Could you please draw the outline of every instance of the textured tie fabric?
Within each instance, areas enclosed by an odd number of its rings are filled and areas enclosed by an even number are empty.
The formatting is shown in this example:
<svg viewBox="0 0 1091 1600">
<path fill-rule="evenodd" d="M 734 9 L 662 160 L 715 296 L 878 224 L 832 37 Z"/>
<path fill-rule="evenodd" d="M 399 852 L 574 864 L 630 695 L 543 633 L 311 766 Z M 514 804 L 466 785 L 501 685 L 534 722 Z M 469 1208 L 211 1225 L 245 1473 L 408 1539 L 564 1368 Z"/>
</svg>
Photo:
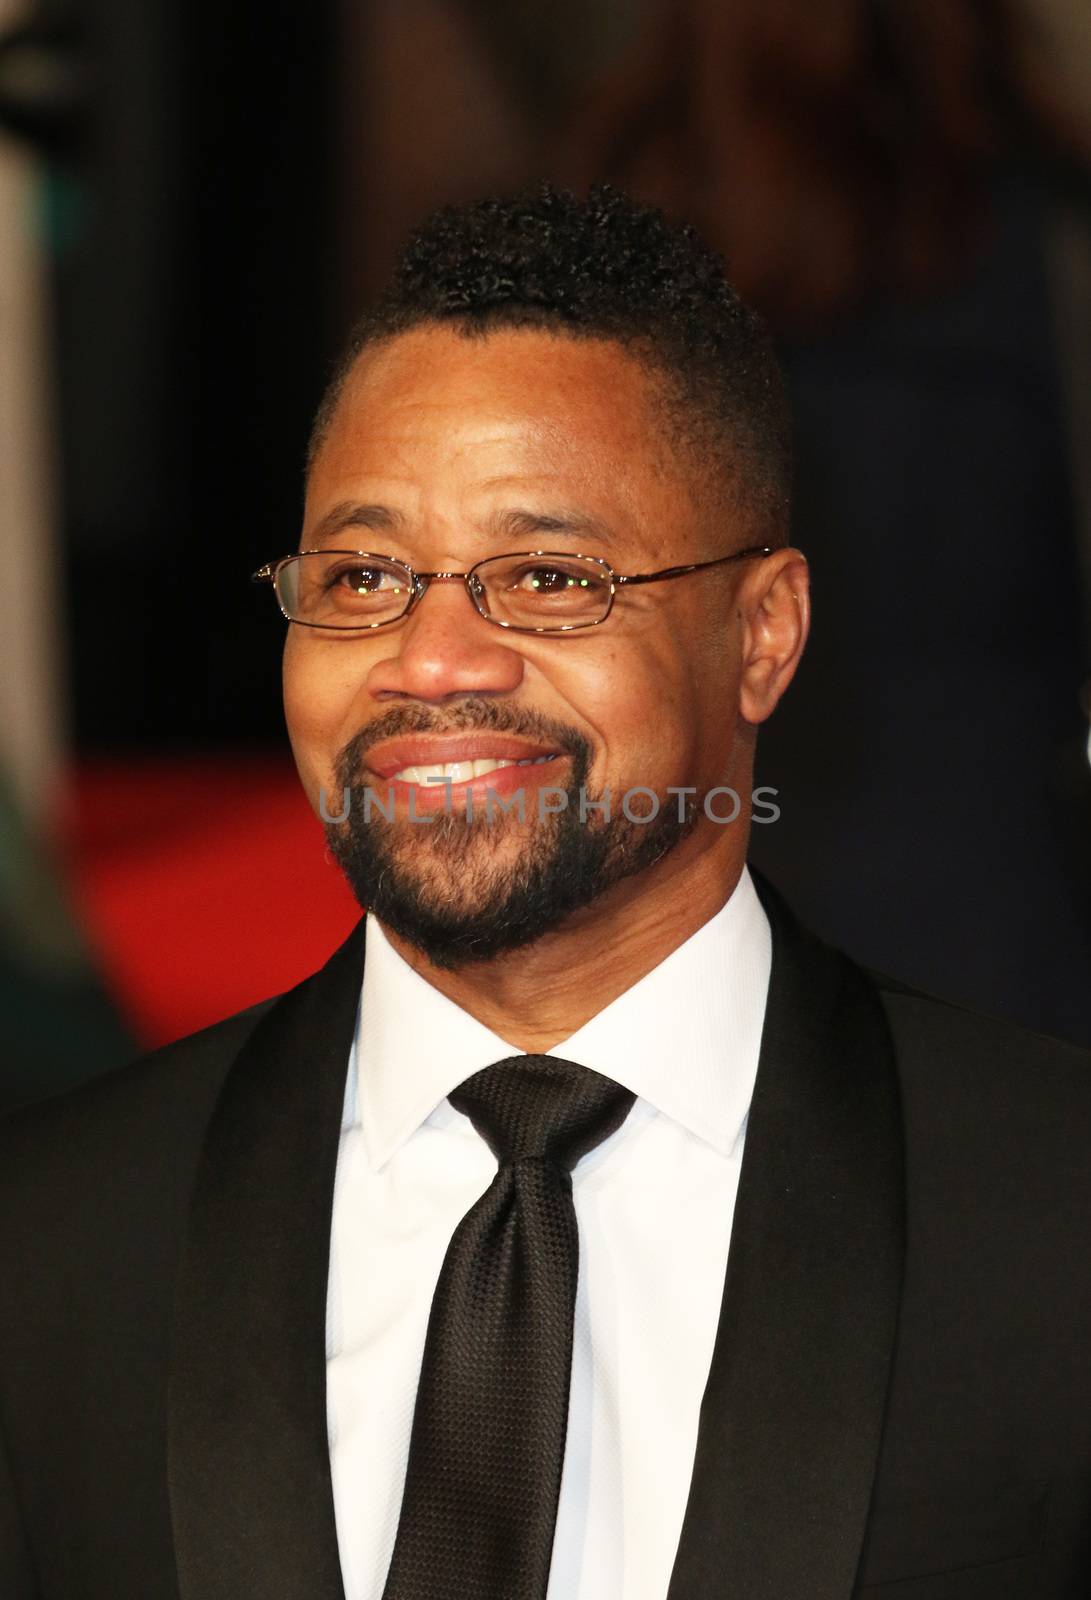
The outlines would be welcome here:
<svg viewBox="0 0 1091 1600">
<path fill-rule="evenodd" d="M 635 1096 L 601 1074 L 552 1056 L 513 1056 L 477 1072 L 449 1096 L 451 1104 L 469 1116 L 500 1162 L 495 1179 L 458 1225 L 449 1244 L 432 1303 L 414 1415 L 401 1513 L 383 1600 L 545 1600 L 565 1447 L 579 1243 L 570 1174 L 577 1161 L 621 1125 Z"/>
</svg>

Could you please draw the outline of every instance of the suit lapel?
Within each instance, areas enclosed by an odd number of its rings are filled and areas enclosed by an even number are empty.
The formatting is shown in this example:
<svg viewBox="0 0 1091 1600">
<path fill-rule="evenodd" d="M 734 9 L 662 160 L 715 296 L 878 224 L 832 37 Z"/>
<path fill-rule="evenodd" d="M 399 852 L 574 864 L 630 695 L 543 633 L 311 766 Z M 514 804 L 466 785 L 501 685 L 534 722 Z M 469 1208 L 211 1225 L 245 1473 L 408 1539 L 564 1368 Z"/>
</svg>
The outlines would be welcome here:
<svg viewBox="0 0 1091 1600">
<path fill-rule="evenodd" d="M 364 947 L 363 920 L 321 971 L 278 1001 L 254 1031 L 230 1070 L 209 1128 L 196 1183 L 176 1297 L 169 1402 L 169 1481 L 179 1580 L 182 1600 L 341 1600 L 342 1590 L 326 1434 L 324 1329 L 332 1200 L 347 1062 L 360 992 Z"/>
<path fill-rule="evenodd" d="M 757 1081 L 749 1119 L 720 1323 L 701 1413 L 693 1479 L 668 1600 L 703 1600 L 720 1593 L 772 1600 L 847 1600 L 853 1590 L 877 1460 L 901 1287 L 904 1192 L 901 1123 L 892 1047 L 879 999 L 854 965 L 803 932 L 770 888 L 758 884 L 773 929 L 773 967 Z"/>
</svg>

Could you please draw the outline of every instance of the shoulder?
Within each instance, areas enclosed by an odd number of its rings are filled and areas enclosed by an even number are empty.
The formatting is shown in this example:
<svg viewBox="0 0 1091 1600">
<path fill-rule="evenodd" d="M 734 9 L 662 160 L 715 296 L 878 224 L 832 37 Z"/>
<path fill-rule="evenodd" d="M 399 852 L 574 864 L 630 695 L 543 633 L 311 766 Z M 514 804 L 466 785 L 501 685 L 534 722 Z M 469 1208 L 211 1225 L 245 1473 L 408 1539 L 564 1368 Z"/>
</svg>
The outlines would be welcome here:
<svg viewBox="0 0 1091 1600">
<path fill-rule="evenodd" d="M 85 1232 L 97 1217 L 106 1227 L 116 1221 L 135 1233 L 158 1225 L 142 1216 L 145 1210 L 185 1205 L 212 1114 L 231 1067 L 254 1034 L 301 1010 L 311 1023 L 324 1021 L 334 999 L 355 1010 L 358 998 L 365 922 L 363 918 L 321 968 L 288 990 L 65 1093 L 27 1105 L 0 1118 L 0 1239 L 27 1233 L 26 1219 L 36 1207 L 58 1224 L 66 1206 L 75 1207 Z"/>
<path fill-rule="evenodd" d="M 822 995 L 865 1008 L 891 1043 L 905 1106 L 932 1106 L 939 1110 L 990 1105 L 997 1114 L 1048 1114 L 1060 1106 L 1085 1119 L 1091 1115 L 1091 1051 L 972 1010 L 916 989 L 886 974 L 868 969 L 806 928 L 767 879 L 755 871 L 754 882 L 773 929 L 775 976 L 779 949 L 805 978 L 787 989 L 791 1004 L 805 1011 L 823 1003 Z"/>
<path fill-rule="evenodd" d="M 1091 1051 L 941 1000 L 877 974 L 867 974 L 883 1006 L 892 1036 L 910 1152 L 930 1163 L 1005 1167 L 1011 1177 L 1036 1171 L 1062 1184 L 1067 1180 L 1079 1191 L 1090 1195 L 1085 1154 L 1091 1139 Z"/>
<path fill-rule="evenodd" d="M 887 976 L 869 971 L 867 978 L 879 994 L 902 1063 L 907 1070 L 931 1076 L 939 1072 L 956 1080 L 981 1080 L 1034 1094 L 1034 1084 L 1044 1074 L 1051 1087 L 1091 1097 L 1091 1052 L 1078 1046 L 972 1010 L 915 989 Z"/>
<path fill-rule="evenodd" d="M 82 1211 L 90 1210 L 114 1188 L 140 1185 L 122 1198 L 133 1209 L 150 1187 L 168 1185 L 195 1157 L 215 1101 L 232 1060 L 275 1001 L 271 998 L 64 1093 L 26 1105 L 0 1118 L 0 1217 L 8 1225 L 31 1212 L 43 1220 L 83 1196 Z"/>
</svg>

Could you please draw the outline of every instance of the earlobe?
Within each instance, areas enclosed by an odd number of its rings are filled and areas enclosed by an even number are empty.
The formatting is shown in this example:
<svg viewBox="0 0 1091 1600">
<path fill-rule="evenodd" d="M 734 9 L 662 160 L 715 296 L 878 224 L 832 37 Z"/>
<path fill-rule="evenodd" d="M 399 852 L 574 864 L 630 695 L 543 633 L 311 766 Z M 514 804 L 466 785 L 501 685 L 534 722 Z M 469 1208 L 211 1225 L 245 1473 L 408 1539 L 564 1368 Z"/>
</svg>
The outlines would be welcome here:
<svg viewBox="0 0 1091 1600">
<path fill-rule="evenodd" d="M 745 621 L 743 667 L 740 683 L 740 714 L 746 721 L 756 725 L 769 718 L 794 676 L 808 636 L 810 619 L 809 574 L 806 560 L 800 551 L 791 548 L 778 551 L 750 575 L 749 590 L 740 592 Z"/>
</svg>

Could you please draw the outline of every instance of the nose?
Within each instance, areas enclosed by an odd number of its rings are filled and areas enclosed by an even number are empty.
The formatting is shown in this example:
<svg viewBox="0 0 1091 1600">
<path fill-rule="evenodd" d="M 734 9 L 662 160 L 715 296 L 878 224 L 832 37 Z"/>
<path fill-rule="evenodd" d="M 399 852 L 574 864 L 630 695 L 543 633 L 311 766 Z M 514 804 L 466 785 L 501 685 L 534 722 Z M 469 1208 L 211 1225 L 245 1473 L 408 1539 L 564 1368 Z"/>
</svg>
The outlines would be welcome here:
<svg viewBox="0 0 1091 1600">
<path fill-rule="evenodd" d="M 521 684 L 525 662 L 504 631 L 481 617 L 471 600 L 462 579 L 431 579 L 425 594 L 406 619 L 381 636 L 391 646 L 369 672 L 366 686 L 374 699 L 404 697 L 430 701 L 463 694 L 510 694 Z"/>
</svg>

